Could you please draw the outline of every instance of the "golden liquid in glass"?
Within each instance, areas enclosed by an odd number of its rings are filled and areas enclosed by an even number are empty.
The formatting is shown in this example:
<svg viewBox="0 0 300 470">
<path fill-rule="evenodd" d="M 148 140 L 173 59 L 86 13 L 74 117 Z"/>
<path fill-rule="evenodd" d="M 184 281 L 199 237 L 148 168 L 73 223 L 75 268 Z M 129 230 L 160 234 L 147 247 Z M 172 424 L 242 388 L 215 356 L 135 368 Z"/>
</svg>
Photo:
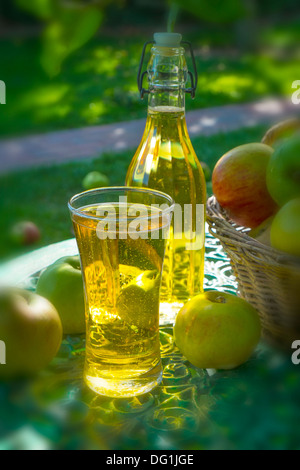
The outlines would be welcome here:
<svg viewBox="0 0 300 470">
<path fill-rule="evenodd" d="M 148 238 L 131 239 L 129 235 L 123 240 L 124 232 L 121 236 L 119 220 L 110 233 L 114 238 L 100 239 L 97 234 L 98 221 L 92 218 L 87 219 L 86 215 L 96 216 L 99 206 L 89 206 L 81 209 L 83 216 L 72 214 L 73 222 L 81 260 L 86 300 L 86 323 L 87 327 L 86 358 L 84 377 L 88 386 L 98 393 L 110 396 L 132 396 L 147 392 L 160 382 L 162 373 L 160 357 L 159 328 L 159 293 L 163 260 L 166 241 L 161 237 L 162 219 L 157 217 L 154 222 L 146 221 L 148 234 Z M 119 203 L 115 207 L 118 218 Z M 128 223 L 132 220 L 128 216 Z"/>
</svg>

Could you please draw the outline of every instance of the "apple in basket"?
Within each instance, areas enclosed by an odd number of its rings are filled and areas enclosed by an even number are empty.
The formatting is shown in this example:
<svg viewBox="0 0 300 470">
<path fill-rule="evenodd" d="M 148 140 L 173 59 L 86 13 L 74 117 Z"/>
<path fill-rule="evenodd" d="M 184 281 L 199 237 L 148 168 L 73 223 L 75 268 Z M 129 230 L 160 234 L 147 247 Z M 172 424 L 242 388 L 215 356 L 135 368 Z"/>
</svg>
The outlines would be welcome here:
<svg viewBox="0 0 300 470">
<path fill-rule="evenodd" d="M 274 218 L 272 222 L 270 236 L 271 240 L 271 244 L 274 248 L 294 256 L 300 257 L 300 197 L 290 201 L 281 208 Z"/>
<path fill-rule="evenodd" d="M 227 212 L 230 218 L 239 225 L 252 228 L 258 227 L 262 222 L 276 213 L 278 209 L 276 202 L 272 199 L 267 189 L 266 178 L 267 169 L 273 150 L 270 146 L 260 143 L 250 143 L 235 148 L 226 153 L 217 163 L 214 169 L 212 179 L 213 191 L 218 202 Z"/>
<path fill-rule="evenodd" d="M 281 206 L 285 205 L 289 201 L 300 196 L 300 136 L 299 134 L 282 142 L 275 150 L 270 159 L 267 170 L 266 178 L 268 190 L 275 201 Z"/>
</svg>

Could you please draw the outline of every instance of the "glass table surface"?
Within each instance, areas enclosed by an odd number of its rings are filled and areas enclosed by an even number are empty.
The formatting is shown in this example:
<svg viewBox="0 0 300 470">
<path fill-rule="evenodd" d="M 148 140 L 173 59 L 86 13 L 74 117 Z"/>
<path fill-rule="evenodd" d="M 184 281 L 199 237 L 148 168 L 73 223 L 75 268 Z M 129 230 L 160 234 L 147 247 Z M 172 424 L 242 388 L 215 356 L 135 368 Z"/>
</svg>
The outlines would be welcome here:
<svg viewBox="0 0 300 470">
<path fill-rule="evenodd" d="M 201 370 L 191 365 L 180 353 L 173 341 L 172 326 L 160 327 L 161 351 L 164 371 L 162 384 L 150 393 L 130 399 L 116 399 L 97 396 L 85 386 L 82 380 L 85 342 L 84 335 L 65 337 L 57 356 L 48 368 L 33 379 L 0 384 L 0 449 L 102 449 L 111 450 L 134 449 L 168 450 L 221 449 L 300 449 L 300 368 L 291 363 L 291 354 L 283 354 L 261 343 L 249 361 L 239 368 L 229 371 Z M 77 254 L 76 240 L 71 239 L 35 251 L 11 262 L 0 269 L 0 279 L 34 290 L 40 271 L 61 257 Z M 205 289 L 236 293 L 237 285 L 231 270 L 229 261 L 218 241 L 206 232 Z"/>
</svg>

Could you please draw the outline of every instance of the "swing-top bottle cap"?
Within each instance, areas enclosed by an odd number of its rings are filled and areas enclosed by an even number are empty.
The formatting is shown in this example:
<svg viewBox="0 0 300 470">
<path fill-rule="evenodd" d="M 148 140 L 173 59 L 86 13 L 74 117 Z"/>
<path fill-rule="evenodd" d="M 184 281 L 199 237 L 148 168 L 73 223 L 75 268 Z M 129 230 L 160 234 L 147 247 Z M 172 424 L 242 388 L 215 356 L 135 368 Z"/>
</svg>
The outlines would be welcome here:
<svg viewBox="0 0 300 470">
<path fill-rule="evenodd" d="M 160 47 L 179 47 L 182 39 L 182 35 L 178 33 L 177 33 L 158 32 L 160 33 L 154 33 L 154 40 L 156 45 Z"/>
</svg>

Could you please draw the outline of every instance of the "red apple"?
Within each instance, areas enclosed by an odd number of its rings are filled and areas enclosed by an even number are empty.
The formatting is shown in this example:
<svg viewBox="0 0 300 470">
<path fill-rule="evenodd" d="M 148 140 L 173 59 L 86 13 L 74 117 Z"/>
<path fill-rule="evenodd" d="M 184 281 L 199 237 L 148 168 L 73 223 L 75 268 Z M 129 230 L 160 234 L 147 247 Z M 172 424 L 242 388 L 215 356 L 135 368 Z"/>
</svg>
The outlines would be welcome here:
<svg viewBox="0 0 300 470">
<path fill-rule="evenodd" d="M 276 212 L 278 207 L 269 194 L 266 183 L 266 173 L 268 164 L 273 151 L 271 147 L 267 145 L 259 143 L 252 143 L 237 147 L 226 153 L 217 163 L 214 170 L 212 179 L 213 191 L 219 203 L 227 212 L 230 218 L 238 224 L 247 227 L 254 228 L 258 226 L 265 220 Z"/>
<path fill-rule="evenodd" d="M 10 235 L 12 240 L 19 245 L 28 245 L 32 244 L 36 242 L 40 239 L 40 231 L 36 225 L 32 222 L 28 221 L 23 221 L 16 224 L 12 227 Z"/>
</svg>

